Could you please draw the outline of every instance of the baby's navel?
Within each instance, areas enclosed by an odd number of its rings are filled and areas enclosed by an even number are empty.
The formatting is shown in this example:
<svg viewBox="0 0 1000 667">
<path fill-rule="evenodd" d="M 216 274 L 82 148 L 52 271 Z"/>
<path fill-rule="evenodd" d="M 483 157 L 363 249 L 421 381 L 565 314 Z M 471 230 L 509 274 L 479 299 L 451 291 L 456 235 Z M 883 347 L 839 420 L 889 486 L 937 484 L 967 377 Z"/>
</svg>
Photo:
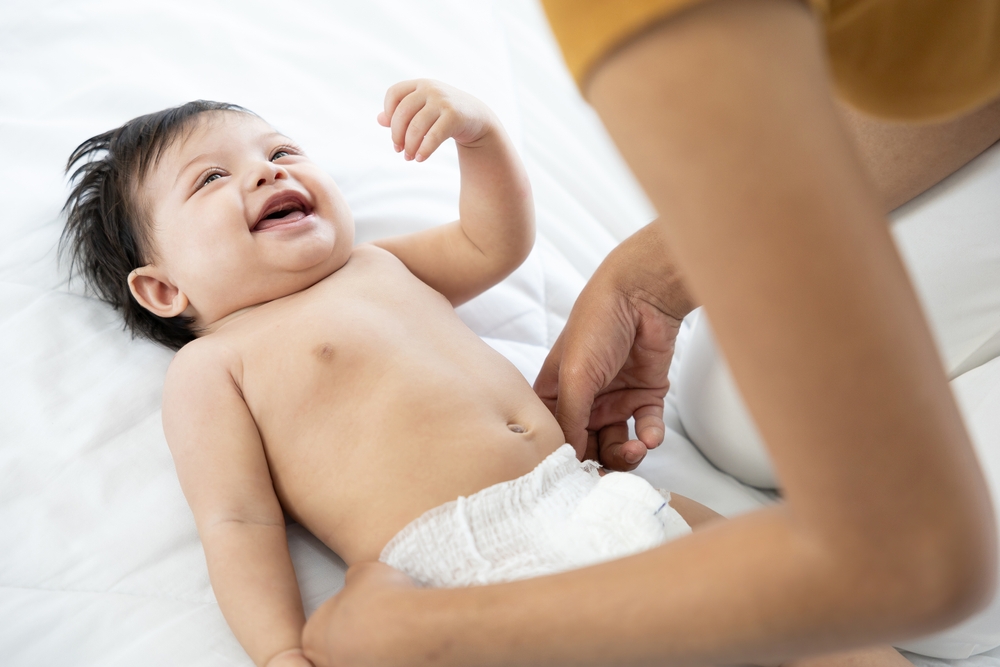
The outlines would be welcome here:
<svg viewBox="0 0 1000 667">
<path fill-rule="evenodd" d="M 509 423 L 507 426 L 509 430 L 515 433 L 524 433 L 528 430 L 524 426 L 514 423 Z"/>
</svg>

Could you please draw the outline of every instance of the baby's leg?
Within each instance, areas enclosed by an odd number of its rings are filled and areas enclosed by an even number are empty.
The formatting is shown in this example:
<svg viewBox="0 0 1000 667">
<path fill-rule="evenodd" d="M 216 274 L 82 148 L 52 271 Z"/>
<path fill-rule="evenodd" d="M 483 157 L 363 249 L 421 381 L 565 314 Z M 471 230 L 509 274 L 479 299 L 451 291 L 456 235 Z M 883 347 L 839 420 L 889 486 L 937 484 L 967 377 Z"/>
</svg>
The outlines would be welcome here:
<svg viewBox="0 0 1000 667">
<path fill-rule="evenodd" d="M 716 520 L 725 518 L 713 510 L 693 500 L 675 493 L 670 493 L 669 505 L 677 512 L 692 529 L 698 529 L 703 525 Z"/>
<path fill-rule="evenodd" d="M 781 667 L 913 667 L 912 663 L 902 656 L 896 649 L 886 646 L 864 649 L 804 659 L 786 663 Z"/>
</svg>

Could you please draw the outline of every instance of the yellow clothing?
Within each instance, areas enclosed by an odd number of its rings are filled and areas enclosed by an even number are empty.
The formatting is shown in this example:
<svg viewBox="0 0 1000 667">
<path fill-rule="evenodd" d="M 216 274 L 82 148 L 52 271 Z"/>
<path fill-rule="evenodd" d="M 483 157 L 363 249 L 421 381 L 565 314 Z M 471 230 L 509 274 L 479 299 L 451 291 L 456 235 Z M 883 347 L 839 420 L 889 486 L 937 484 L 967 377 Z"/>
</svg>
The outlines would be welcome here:
<svg viewBox="0 0 1000 667">
<path fill-rule="evenodd" d="M 891 118 L 917 120 L 944 117 L 966 111 L 1000 95 L 1000 0 L 810 0 L 825 28 L 829 62 L 836 87 L 844 100 L 871 114 Z M 580 84 L 603 57 L 652 25 L 702 0 L 541 0 L 571 70 Z"/>
</svg>

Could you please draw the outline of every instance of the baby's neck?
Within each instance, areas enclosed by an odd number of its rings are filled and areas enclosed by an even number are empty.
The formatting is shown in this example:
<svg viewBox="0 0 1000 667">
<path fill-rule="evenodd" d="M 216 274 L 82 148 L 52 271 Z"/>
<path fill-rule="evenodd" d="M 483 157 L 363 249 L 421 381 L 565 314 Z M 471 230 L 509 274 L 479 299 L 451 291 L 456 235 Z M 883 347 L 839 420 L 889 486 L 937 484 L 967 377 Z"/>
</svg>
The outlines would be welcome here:
<svg viewBox="0 0 1000 667">
<path fill-rule="evenodd" d="M 241 319 L 260 306 L 278 301 L 306 291 L 343 269 L 347 262 L 346 261 L 333 267 L 326 266 L 326 270 L 306 276 L 304 280 L 281 285 L 272 293 L 265 296 L 265 300 L 241 308 L 208 322 L 192 306 L 191 313 L 186 312 L 183 314 L 192 316 L 199 331 L 199 337 L 214 333 L 224 326 Z"/>
<path fill-rule="evenodd" d="M 217 332 L 223 326 L 235 320 L 240 319 L 263 304 L 254 304 L 239 309 L 210 323 L 205 324 L 196 320 L 196 324 L 199 332 L 199 336 L 202 336 Z"/>
</svg>

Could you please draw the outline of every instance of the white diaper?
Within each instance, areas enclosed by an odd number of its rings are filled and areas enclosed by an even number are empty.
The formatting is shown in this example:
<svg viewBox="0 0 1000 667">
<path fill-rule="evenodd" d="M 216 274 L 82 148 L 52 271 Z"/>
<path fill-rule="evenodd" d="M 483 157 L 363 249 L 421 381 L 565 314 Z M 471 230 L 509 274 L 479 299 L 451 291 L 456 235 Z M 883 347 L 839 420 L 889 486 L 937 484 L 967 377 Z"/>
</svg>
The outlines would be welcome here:
<svg viewBox="0 0 1000 667">
<path fill-rule="evenodd" d="M 545 459 L 530 473 L 429 510 L 406 526 L 384 548 L 379 559 L 430 587 L 454 587 L 495 583 L 554 573 L 634 554 L 690 532 L 689 526 L 666 501 L 670 497 L 654 489 L 646 480 L 632 474 L 615 472 L 600 476 L 595 463 L 578 461 L 572 446 L 565 444 Z"/>
</svg>

